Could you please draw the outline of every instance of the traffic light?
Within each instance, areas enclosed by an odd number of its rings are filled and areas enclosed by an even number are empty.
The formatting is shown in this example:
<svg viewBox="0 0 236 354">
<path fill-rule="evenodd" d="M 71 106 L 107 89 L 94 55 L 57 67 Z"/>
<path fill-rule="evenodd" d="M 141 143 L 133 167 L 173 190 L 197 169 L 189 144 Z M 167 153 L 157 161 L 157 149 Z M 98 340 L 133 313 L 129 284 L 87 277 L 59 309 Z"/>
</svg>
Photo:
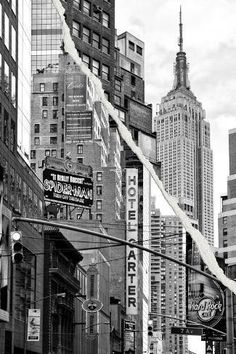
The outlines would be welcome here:
<svg viewBox="0 0 236 354">
<path fill-rule="evenodd" d="M 11 240 L 12 258 L 12 262 L 17 264 L 22 262 L 23 260 L 23 251 L 22 236 L 22 232 L 20 231 L 12 231 L 11 234 Z"/>
<path fill-rule="evenodd" d="M 153 336 L 153 322 L 154 321 L 150 320 L 148 322 L 148 336 Z"/>
</svg>

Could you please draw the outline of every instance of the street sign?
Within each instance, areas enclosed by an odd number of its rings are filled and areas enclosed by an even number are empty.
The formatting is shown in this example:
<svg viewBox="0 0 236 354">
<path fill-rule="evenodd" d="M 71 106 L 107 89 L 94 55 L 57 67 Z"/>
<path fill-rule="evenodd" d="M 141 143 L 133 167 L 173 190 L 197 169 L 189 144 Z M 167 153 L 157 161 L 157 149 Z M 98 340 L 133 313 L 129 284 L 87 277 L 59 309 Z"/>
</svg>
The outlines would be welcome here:
<svg viewBox="0 0 236 354">
<path fill-rule="evenodd" d="M 100 300 L 94 299 L 89 299 L 85 300 L 82 304 L 82 308 L 87 312 L 96 312 L 100 311 L 103 306 L 103 305 Z"/>
<path fill-rule="evenodd" d="M 226 341 L 226 336 L 224 335 L 218 335 L 210 336 L 202 335 L 201 337 L 201 341 L 209 341 L 207 340 L 214 341 L 218 341 L 222 342 Z"/>
<path fill-rule="evenodd" d="M 211 341 L 207 341 L 206 344 L 206 354 L 213 354 L 213 343 Z"/>
<path fill-rule="evenodd" d="M 171 332 L 172 334 L 189 335 L 199 335 L 199 336 L 203 334 L 203 328 L 197 327 L 179 327 L 173 326 L 175 327 L 171 327 Z"/>
</svg>

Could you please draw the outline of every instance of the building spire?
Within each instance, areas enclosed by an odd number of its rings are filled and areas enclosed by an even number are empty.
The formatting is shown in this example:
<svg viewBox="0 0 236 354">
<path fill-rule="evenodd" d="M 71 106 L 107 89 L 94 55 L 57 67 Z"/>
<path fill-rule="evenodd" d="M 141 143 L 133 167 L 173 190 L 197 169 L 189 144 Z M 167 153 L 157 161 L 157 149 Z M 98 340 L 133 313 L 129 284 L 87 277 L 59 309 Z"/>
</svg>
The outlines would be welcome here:
<svg viewBox="0 0 236 354">
<path fill-rule="evenodd" d="M 182 52 L 183 50 L 183 38 L 182 27 L 183 29 L 182 20 L 182 10 L 180 5 L 179 20 L 179 44 L 178 42 L 179 47 L 179 51 Z"/>
<path fill-rule="evenodd" d="M 186 54 L 183 50 L 183 33 L 182 14 L 182 10 L 180 5 L 179 18 L 179 40 L 178 42 L 179 50 L 176 57 L 176 61 L 174 71 L 174 76 L 175 74 L 174 80 L 173 89 L 177 89 L 181 87 L 183 88 L 190 89 L 190 84 L 188 78 L 188 66 L 187 61 Z"/>
</svg>

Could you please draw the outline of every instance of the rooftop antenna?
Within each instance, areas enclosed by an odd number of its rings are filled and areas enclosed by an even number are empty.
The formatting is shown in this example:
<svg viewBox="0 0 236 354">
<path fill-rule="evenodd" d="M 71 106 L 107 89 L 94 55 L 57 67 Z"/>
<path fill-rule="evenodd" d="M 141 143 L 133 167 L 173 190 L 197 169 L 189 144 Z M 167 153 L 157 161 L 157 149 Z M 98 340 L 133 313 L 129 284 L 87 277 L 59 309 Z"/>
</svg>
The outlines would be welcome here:
<svg viewBox="0 0 236 354">
<path fill-rule="evenodd" d="M 180 5 L 179 20 L 179 32 L 180 36 L 179 37 L 179 43 L 178 43 L 180 51 L 179 49 L 179 51 L 182 52 L 183 50 L 183 39 L 182 26 L 183 28 L 182 21 L 182 10 Z"/>
</svg>

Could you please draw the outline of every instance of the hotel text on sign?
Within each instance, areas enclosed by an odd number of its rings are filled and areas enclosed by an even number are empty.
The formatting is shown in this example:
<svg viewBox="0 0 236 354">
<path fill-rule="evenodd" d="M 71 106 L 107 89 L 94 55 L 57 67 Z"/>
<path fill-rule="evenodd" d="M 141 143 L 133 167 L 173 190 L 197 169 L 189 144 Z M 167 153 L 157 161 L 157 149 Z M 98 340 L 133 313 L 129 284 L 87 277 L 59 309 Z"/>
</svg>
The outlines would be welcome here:
<svg viewBox="0 0 236 354">
<path fill-rule="evenodd" d="M 126 172 L 126 233 L 127 241 L 137 243 L 138 239 L 138 169 L 127 169 Z M 137 248 L 127 246 L 126 249 L 126 306 L 127 314 L 132 315 L 136 315 L 138 312 L 137 296 L 138 282 L 138 253 Z"/>
</svg>

